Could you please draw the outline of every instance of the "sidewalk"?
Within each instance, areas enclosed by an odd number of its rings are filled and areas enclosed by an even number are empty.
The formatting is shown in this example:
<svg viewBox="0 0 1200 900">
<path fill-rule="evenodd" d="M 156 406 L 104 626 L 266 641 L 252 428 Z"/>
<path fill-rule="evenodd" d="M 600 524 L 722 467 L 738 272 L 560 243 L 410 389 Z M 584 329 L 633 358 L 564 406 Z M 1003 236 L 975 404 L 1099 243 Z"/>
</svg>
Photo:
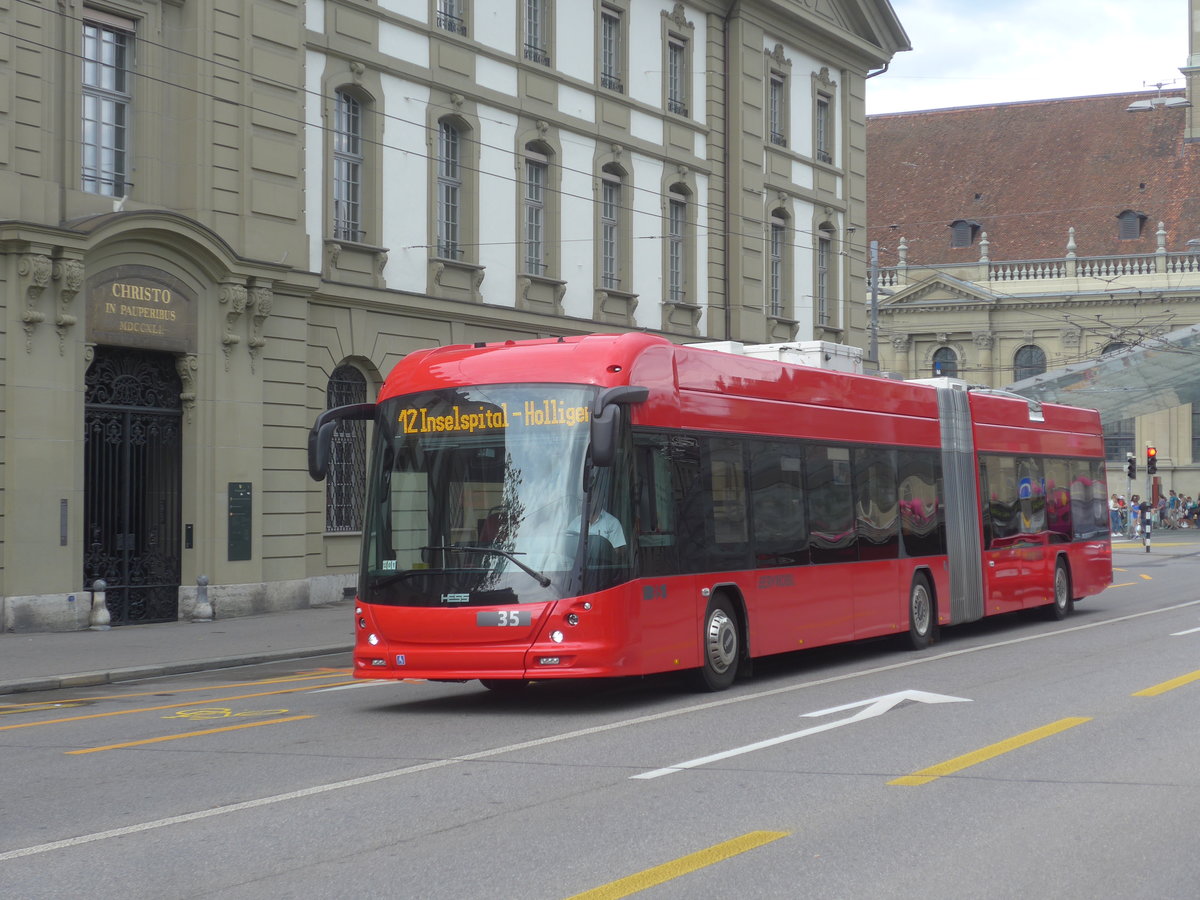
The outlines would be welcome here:
<svg viewBox="0 0 1200 900">
<path fill-rule="evenodd" d="M 353 645 L 353 600 L 349 600 L 325 606 L 256 616 L 226 618 L 204 623 L 183 622 L 117 627 L 106 631 L 0 634 L 0 695 L 94 685 L 260 663 L 275 660 L 291 660 L 349 651 Z"/>
</svg>

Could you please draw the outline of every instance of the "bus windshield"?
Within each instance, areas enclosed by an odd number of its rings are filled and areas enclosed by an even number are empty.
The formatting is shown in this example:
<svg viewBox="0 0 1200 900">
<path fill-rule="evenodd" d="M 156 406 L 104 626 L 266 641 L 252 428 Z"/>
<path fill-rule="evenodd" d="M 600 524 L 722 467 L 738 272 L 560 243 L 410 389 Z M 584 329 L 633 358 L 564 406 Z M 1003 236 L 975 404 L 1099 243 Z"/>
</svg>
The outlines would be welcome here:
<svg viewBox="0 0 1200 900">
<path fill-rule="evenodd" d="M 588 463 L 590 408 L 595 392 L 590 386 L 528 385 L 477 386 L 421 393 L 381 401 L 368 492 L 361 598 L 364 602 L 402 606 L 476 606 L 549 601 L 579 593 L 585 586 L 587 560 L 603 542 L 579 533 L 584 512 L 595 522 L 607 503 L 609 477 L 595 477 Z M 591 504 L 585 488 L 592 484 Z"/>
</svg>

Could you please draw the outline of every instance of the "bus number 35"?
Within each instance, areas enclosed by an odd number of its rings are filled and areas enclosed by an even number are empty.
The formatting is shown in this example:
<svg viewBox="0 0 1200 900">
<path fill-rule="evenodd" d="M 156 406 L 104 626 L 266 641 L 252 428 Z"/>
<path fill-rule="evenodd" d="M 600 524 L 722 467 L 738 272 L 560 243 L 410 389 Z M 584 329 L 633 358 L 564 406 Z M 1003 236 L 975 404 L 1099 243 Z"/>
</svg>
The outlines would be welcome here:
<svg viewBox="0 0 1200 900">
<path fill-rule="evenodd" d="M 528 627 L 531 623 L 531 615 L 530 611 L 508 610 L 499 610 L 497 611 L 483 611 L 477 612 L 476 619 L 477 626 L 484 627 L 517 627 L 521 626 Z"/>
</svg>

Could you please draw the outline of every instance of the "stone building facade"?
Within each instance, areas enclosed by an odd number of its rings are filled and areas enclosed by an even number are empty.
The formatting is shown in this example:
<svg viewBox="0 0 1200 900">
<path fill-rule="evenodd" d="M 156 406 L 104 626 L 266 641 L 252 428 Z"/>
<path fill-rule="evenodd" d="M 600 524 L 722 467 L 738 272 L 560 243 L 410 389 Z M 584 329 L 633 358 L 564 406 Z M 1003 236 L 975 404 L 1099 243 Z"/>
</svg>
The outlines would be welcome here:
<svg viewBox="0 0 1200 900">
<path fill-rule="evenodd" d="M 89 625 L 91 584 L 102 577 L 114 624 L 188 618 L 202 577 L 218 616 L 301 606 L 341 598 L 356 570 L 362 434 L 347 434 L 331 482 L 317 486 L 306 475 L 304 442 L 309 424 L 327 404 L 369 398 L 393 364 L 411 350 L 438 344 L 634 329 L 687 339 L 862 341 L 864 262 L 842 250 L 847 231 L 866 227 L 864 81 L 908 42 L 887 0 L 748 0 L 740 4 L 638 0 L 233 0 L 0 0 L 0 61 L 7 73 L 0 83 L 0 622 L 6 630 L 75 629 Z"/>
<path fill-rule="evenodd" d="M 877 280 L 868 290 L 868 308 L 878 311 L 874 332 L 880 368 L 908 378 L 950 374 L 998 389 L 1045 372 L 1088 362 L 1122 349 L 1153 346 L 1167 333 L 1200 323 L 1200 135 L 1196 131 L 1200 62 L 1200 0 L 1190 0 L 1191 52 L 1179 86 L 1152 91 L 872 116 L 868 122 L 868 241 L 877 247 Z M 1138 456 L 1140 477 L 1133 490 L 1144 494 L 1144 447 L 1157 447 L 1160 488 L 1200 497 L 1200 410 L 1189 404 L 1158 410 L 1131 407 L 1103 417 L 1112 490 L 1127 491 L 1126 454 Z M 1090 390 L 1120 392 L 1121 384 L 1096 384 Z M 1088 406 L 1087 391 L 1079 391 L 1071 402 Z"/>
</svg>

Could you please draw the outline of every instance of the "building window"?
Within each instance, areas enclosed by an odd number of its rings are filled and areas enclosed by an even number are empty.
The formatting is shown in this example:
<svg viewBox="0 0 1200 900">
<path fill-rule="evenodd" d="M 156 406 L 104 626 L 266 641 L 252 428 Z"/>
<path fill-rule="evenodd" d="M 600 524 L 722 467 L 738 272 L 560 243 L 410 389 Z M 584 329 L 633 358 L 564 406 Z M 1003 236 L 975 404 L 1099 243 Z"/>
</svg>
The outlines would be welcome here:
<svg viewBox="0 0 1200 900">
<path fill-rule="evenodd" d="M 600 215 L 600 279 L 601 287 L 607 289 L 621 289 L 620 271 L 621 257 L 622 182 L 619 174 L 609 168 L 602 173 Z"/>
<path fill-rule="evenodd" d="M 831 98 L 823 94 L 817 94 L 815 109 L 815 129 L 814 133 L 815 147 L 815 155 L 818 161 L 828 164 L 832 164 L 832 141 L 833 135 L 830 115 L 831 111 Z"/>
<path fill-rule="evenodd" d="M 115 197 L 125 196 L 127 191 L 127 153 L 132 105 L 130 86 L 133 46 L 133 22 L 106 16 L 104 22 L 85 19 L 83 23 L 81 186 L 83 191 Z"/>
<path fill-rule="evenodd" d="M 602 88 L 622 93 L 624 92 L 623 75 L 624 71 L 623 62 L 624 44 L 623 35 L 624 19 L 622 10 L 605 5 L 600 9 L 600 84 Z"/>
<path fill-rule="evenodd" d="M 933 355 L 933 376 L 938 377 L 945 377 L 954 378 L 958 377 L 958 358 L 954 350 L 948 347 L 940 347 Z"/>
<path fill-rule="evenodd" d="M 688 115 L 689 78 L 688 49 L 686 41 L 672 35 L 667 42 L 667 111 L 684 117 Z"/>
<path fill-rule="evenodd" d="M 1135 418 L 1125 418 L 1120 420 L 1104 423 L 1104 442 L 1106 461 L 1124 463 L 1129 455 L 1134 453 L 1135 425 Z M 1193 410 L 1193 435 L 1195 435 L 1196 414 Z M 1195 446 L 1195 437 L 1193 437 L 1193 446 Z"/>
<path fill-rule="evenodd" d="M 976 240 L 981 227 L 978 222 L 967 220 L 957 220 L 951 224 L 951 248 L 966 248 L 972 246 Z"/>
<path fill-rule="evenodd" d="M 547 6 L 551 0 L 524 0 L 524 58 L 539 65 L 550 66 L 551 62 L 548 39 L 550 34 Z"/>
<path fill-rule="evenodd" d="M 668 191 L 667 244 L 668 300 L 675 303 L 687 303 L 687 233 L 687 196 L 679 186 L 674 186 Z"/>
<path fill-rule="evenodd" d="M 831 321 L 830 309 L 832 305 L 831 284 L 831 268 L 833 253 L 833 246 L 832 237 L 829 231 L 822 228 L 818 233 L 816 253 L 816 280 L 815 311 L 818 325 L 828 325 Z"/>
<path fill-rule="evenodd" d="M 446 259 L 458 259 L 462 257 L 461 234 L 462 173 L 461 169 L 462 137 L 460 129 L 452 122 L 442 121 L 439 126 L 437 166 L 437 238 L 436 255 Z"/>
<path fill-rule="evenodd" d="M 786 77 L 781 73 L 773 71 L 769 74 L 768 93 L 768 118 L 769 138 L 771 143 L 783 147 L 788 147 L 787 132 L 787 84 Z"/>
<path fill-rule="evenodd" d="M 1026 345 L 1019 348 L 1014 355 L 1014 381 L 1019 381 L 1043 374 L 1047 367 L 1045 352 L 1040 347 L 1033 345 Z"/>
<path fill-rule="evenodd" d="M 778 211 L 770 217 L 769 297 L 769 314 L 776 317 L 784 317 L 786 300 L 789 292 L 787 257 L 788 242 L 787 237 L 787 221 L 782 212 Z"/>
<path fill-rule="evenodd" d="M 326 481 L 326 532 L 357 532 L 362 528 L 366 464 L 366 421 L 341 421 L 334 432 L 328 473 Z M 352 366 L 342 365 L 334 370 L 327 387 L 327 407 L 332 408 L 350 404 L 367 402 L 367 386 L 365 376 Z"/>
<path fill-rule="evenodd" d="M 363 154 L 363 121 L 362 106 L 356 98 L 342 91 L 335 93 L 335 108 L 333 138 L 333 235 L 335 239 L 357 242 L 362 240 L 362 194 L 364 161 Z"/>
<path fill-rule="evenodd" d="M 524 264 L 526 273 L 540 276 L 546 273 L 546 248 L 545 244 L 546 214 L 546 193 L 548 178 L 548 158 L 527 146 L 525 156 L 524 205 L 524 227 L 525 245 Z"/>
<path fill-rule="evenodd" d="M 1200 403 L 1193 403 L 1191 406 L 1191 426 L 1192 430 L 1191 449 L 1193 463 L 1200 462 Z"/>
<path fill-rule="evenodd" d="M 1131 210 L 1125 210 L 1117 216 L 1118 222 L 1118 240 L 1135 240 L 1141 237 L 1144 224 L 1147 218 L 1144 214 Z"/>
<path fill-rule="evenodd" d="M 437 27 L 453 33 L 465 36 L 467 32 L 466 15 L 466 0 L 437 0 L 436 13 L 436 19 Z"/>
</svg>

